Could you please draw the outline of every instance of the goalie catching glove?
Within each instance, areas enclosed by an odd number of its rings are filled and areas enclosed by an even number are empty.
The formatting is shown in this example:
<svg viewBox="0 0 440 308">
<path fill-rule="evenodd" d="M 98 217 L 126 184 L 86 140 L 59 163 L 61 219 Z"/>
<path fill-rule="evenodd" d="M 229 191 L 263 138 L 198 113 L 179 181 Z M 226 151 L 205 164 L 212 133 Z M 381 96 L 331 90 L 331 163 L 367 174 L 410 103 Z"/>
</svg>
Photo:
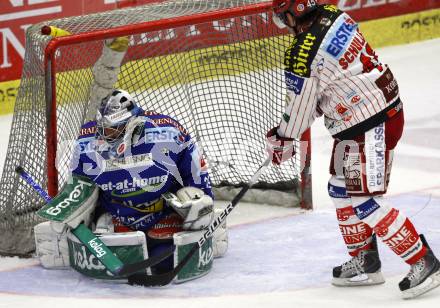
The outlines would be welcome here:
<svg viewBox="0 0 440 308">
<path fill-rule="evenodd" d="M 183 224 L 183 230 L 201 230 L 207 227 L 212 221 L 214 216 L 213 207 L 214 203 L 212 198 L 204 193 L 201 189 L 194 187 L 185 187 L 177 191 L 176 195 L 171 193 L 165 193 L 163 196 L 169 206 L 170 206 L 184 219 Z"/>
<path fill-rule="evenodd" d="M 295 139 L 284 137 L 279 136 L 277 132 L 278 128 L 279 127 L 275 127 L 268 131 L 266 135 L 266 150 L 269 156 L 272 160 L 273 164 L 279 165 L 284 162 L 292 158 L 295 154 L 295 150 L 294 143 Z"/>
</svg>

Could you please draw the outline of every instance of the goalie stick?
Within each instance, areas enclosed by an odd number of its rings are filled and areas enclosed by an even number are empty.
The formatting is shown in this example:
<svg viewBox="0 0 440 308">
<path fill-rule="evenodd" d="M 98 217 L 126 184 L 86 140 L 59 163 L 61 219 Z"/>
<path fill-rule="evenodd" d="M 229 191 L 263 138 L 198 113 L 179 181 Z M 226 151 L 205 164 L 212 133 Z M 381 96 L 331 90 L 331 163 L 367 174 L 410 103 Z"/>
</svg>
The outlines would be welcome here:
<svg viewBox="0 0 440 308">
<path fill-rule="evenodd" d="M 166 273 L 155 275 L 148 275 L 137 273 L 127 278 L 130 285 L 153 286 L 163 286 L 169 284 L 177 275 L 184 266 L 188 263 L 191 258 L 213 233 L 223 222 L 253 184 L 255 184 L 258 179 L 270 163 L 272 159 L 268 158 L 266 160 L 259 168 L 252 177 L 221 213 L 214 220 L 209 226 L 197 243 L 194 243 L 190 250 L 174 269 Z"/>
<path fill-rule="evenodd" d="M 158 263 L 173 254 L 174 249 L 165 251 L 158 255 L 135 263 L 127 264 L 123 264 L 97 236 L 88 228 L 84 224 L 80 224 L 77 228 L 71 230 L 74 235 L 85 245 L 89 248 L 90 252 L 112 273 L 117 276 L 127 276 L 137 272 L 141 271 Z M 48 194 L 20 165 L 14 170 L 36 191 L 37 191 L 40 196 L 45 199 L 46 202 L 50 202 L 52 198 Z M 103 254 L 99 254 L 87 243 L 91 240 L 93 240 L 107 253 Z"/>
</svg>

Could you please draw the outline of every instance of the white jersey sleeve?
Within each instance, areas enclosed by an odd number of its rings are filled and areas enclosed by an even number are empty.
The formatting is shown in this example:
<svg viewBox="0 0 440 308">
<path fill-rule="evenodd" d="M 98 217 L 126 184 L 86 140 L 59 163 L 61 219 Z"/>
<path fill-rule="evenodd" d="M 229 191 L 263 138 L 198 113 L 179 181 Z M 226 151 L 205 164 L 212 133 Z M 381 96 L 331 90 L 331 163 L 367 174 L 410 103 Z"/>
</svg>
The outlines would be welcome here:
<svg viewBox="0 0 440 308">
<path fill-rule="evenodd" d="M 315 119 L 320 114 L 317 114 L 318 78 L 308 78 L 306 79 L 298 77 L 291 73 L 286 71 L 285 75 L 287 87 L 287 105 L 278 129 L 278 135 L 284 137 L 299 139 L 303 132 L 310 127 Z"/>
</svg>

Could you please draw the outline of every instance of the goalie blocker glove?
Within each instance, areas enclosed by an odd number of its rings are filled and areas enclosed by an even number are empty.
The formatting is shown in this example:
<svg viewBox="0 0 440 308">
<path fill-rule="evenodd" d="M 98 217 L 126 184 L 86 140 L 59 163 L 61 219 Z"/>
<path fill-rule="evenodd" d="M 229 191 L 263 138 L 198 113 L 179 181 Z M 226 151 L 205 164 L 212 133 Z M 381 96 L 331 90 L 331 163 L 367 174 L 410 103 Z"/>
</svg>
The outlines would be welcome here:
<svg viewBox="0 0 440 308">
<path fill-rule="evenodd" d="M 213 199 L 198 188 L 189 186 L 179 189 L 176 194 L 168 193 L 163 194 L 163 196 L 169 206 L 170 206 L 184 219 L 183 224 L 183 230 L 201 230 L 206 228 L 212 221 L 214 216 L 213 209 Z"/>
<path fill-rule="evenodd" d="M 279 127 L 275 127 L 268 131 L 266 135 L 266 151 L 271 159 L 273 164 L 278 165 L 290 159 L 295 155 L 295 151 L 294 144 L 295 139 L 283 137 L 279 136 L 277 132 L 278 128 Z"/>
</svg>

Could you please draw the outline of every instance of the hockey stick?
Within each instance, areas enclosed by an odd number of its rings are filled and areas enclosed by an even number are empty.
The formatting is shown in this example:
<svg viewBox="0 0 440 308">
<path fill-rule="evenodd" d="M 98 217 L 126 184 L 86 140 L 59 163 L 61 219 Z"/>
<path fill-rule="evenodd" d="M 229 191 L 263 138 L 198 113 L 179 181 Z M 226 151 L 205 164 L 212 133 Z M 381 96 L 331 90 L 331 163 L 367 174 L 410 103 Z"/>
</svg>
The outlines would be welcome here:
<svg viewBox="0 0 440 308">
<path fill-rule="evenodd" d="M 156 256 L 131 264 L 123 264 L 99 238 L 87 227 L 83 224 L 78 225 L 80 226 L 70 230 L 108 270 L 116 276 L 126 276 L 138 272 L 156 264 L 171 255 L 175 251 L 166 251 Z M 47 202 L 51 202 L 51 198 L 47 193 L 21 166 L 18 166 L 15 171 Z M 96 246 L 100 248 L 101 252 L 95 250 Z M 89 245 L 92 241 L 93 246 Z"/>
<path fill-rule="evenodd" d="M 147 275 L 138 273 L 128 277 L 128 281 L 131 285 L 154 286 L 163 286 L 169 284 L 177 275 L 184 266 L 189 262 L 192 257 L 212 235 L 215 230 L 223 223 L 226 218 L 250 188 L 258 179 L 270 163 L 272 159 L 268 158 L 266 160 L 259 168 L 249 181 L 240 191 L 220 214 L 208 227 L 206 231 L 198 241 L 196 244 L 195 242 L 190 250 L 174 269 L 166 273 L 155 275 Z"/>
</svg>

